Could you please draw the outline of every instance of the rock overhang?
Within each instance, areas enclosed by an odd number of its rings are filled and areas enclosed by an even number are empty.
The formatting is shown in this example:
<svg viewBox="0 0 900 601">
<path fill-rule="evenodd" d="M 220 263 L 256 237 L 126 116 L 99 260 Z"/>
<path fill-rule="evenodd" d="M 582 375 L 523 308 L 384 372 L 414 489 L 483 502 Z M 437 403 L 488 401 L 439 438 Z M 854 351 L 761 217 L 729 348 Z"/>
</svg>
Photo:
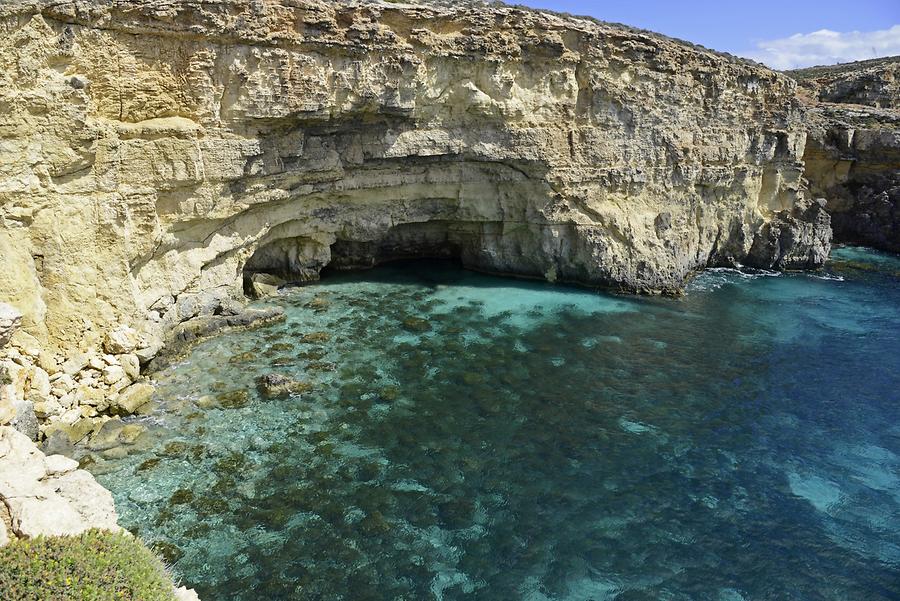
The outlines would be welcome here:
<svg viewBox="0 0 900 601">
<path fill-rule="evenodd" d="M 458 3 L 175 1 L 160 3 L 71 1 L 4 4 L 0 12 L 7 43 L 0 45 L 0 61 L 5 67 L 3 99 L 13 108 L 0 125 L 9 140 L 7 168 L 16 185 L 3 190 L 4 220 L 0 235 L 23 250 L 10 261 L 27 317 L 44 303 L 36 334 L 60 349 L 82 346 L 91 335 L 71 326 L 75 312 L 106 330 L 122 322 L 152 330 L 178 323 L 178 297 L 240 297 L 245 272 L 273 251 L 308 280 L 330 261 L 332 245 L 350 243 L 384 249 L 399 232 L 443 228 L 465 238 L 463 260 L 474 268 L 645 292 L 676 291 L 703 266 L 744 263 L 772 267 L 813 267 L 827 256 L 827 224 L 807 200 L 801 177 L 805 133 L 792 79 L 755 64 L 646 32 L 585 19 L 508 6 Z"/>
</svg>

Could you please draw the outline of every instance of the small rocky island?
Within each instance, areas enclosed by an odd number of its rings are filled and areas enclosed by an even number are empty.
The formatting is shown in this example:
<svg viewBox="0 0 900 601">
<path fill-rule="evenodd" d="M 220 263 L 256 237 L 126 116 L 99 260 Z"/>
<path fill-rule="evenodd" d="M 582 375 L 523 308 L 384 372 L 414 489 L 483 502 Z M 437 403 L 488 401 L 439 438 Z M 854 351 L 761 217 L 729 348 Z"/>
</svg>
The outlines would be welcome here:
<svg viewBox="0 0 900 601">
<path fill-rule="evenodd" d="M 456 259 L 471 269 L 631 293 L 678 295 L 698 272 L 711 267 L 750 267 L 769 270 L 818 269 L 835 241 L 900 253 L 900 58 L 778 73 L 759 64 L 649 32 L 568 15 L 476 2 L 349 0 L 0 0 L 0 361 L 0 546 L 12 538 L 79 533 L 89 528 L 118 529 L 110 495 L 68 458 L 78 446 L 112 454 L 141 435 L 141 426 L 121 419 L 145 409 L 155 391 L 149 374 L 208 334 L 282 320 L 279 308 L 246 308 L 246 299 L 276 293 L 280 284 L 316 281 L 323 269 L 349 270 L 417 257 Z M 303 384 L 271 376 L 259 385 L 270 396 L 289 394 Z"/>
</svg>

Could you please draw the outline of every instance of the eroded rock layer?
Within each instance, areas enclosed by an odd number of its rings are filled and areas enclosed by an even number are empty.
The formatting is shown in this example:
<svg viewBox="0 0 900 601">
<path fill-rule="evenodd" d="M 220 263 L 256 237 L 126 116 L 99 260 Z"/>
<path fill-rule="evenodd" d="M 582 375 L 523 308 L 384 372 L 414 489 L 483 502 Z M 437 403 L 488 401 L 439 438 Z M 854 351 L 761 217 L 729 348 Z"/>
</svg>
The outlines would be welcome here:
<svg viewBox="0 0 900 601">
<path fill-rule="evenodd" d="M 801 84 L 801 97 L 811 104 L 807 118 L 809 133 L 804 159 L 810 191 L 817 197 L 826 198 L 836 241 L 865 245 L 900 253 L 900 56 L 856 63 L 789 72 Z"/>
<path fill-rule="evenodd" d="M 640 291 L 676 291 L 697 268 L 741 262 L 767 267 L 809 267 L 823 262 L 831 235 L 826 214 L 805 199 L 801 182 L 804 135 L 792 80 L 762 67 L 655 35 L 583 19 L 499 6 L 300 0 L 73 0 L 0 3 L 0 287 L 2 298 L 24 312 L 23 327 L 52 349 L 67 353 L 99 344 L 103 334 L 122 322 L 154 336 L 196 315 L 214 314 L 242 292 L 245 271 L 270 271 L 308 280 L 329 264 L 362 265 L 400 256 L 456 256 L 475 268 Z"/>
<path fill-rule="evenodd" d="M 822 103 L 863 105 L 881 109 L 900 109 L 900 56 L 795 70 L 787 73 L 798 81 L 801 91 L 807 95 Z"/>
</svg>

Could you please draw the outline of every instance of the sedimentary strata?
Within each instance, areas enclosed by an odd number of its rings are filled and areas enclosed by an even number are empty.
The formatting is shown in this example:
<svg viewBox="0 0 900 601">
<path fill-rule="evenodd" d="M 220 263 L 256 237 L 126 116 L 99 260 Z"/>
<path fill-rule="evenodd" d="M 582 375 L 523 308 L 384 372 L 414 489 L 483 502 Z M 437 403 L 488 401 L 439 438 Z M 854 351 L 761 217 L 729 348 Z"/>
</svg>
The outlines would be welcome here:
<svg viewBox="0 0 900 601">
<path fill-rule="evenodd" d="M 811 193 L 827 199 L 826 207 L 831 216 L 835 241 L 859 244 L 900 253 L 900 57 L 890 58 L 789 72 L 801 84 L 801 98 L 809 107 L 806 120 L 809 133 L 803 159 Z"/>
<path fill-rule="evenodd" d="M 834 65 L 788 71 L 787 74 L 796 80 L 800 87 L 801 94 L 812 98 L 821 103 L 862 105 L 880 109 L 891 109 L 900 110 L 900 56 L 891 57 Z"/>
<path fill-rule="evenodd" d="M 742 263 L 767 268 L 812 268 L 825 261 L 830 241 L 829 217 L 803 187 L 804 114 L 791 79 L 758 65 L 653 34 L 579 18 L 499 5 L 298 0 L 31 0 L 0 3 L 0 298 L 21 311 L 24 336 L 6 349 L 17 401 L 30 397 L 45 424 L 62 422 L 79 436 L 82 420 L 94 420 L 94 432 L 127 395 L 127 410 L 144 398 L 135 364 L 146 365 L 169 338 L 189 337 L 238 312 L 235 301 L 265 285 L 252 274 L 263 271 L 294 281 L 315 279 L 324 266 L 350 268 L 411 256 L 456 257 L 472 268 L 643 292 L 676 292 L 698 268 Z"/>
</svg>

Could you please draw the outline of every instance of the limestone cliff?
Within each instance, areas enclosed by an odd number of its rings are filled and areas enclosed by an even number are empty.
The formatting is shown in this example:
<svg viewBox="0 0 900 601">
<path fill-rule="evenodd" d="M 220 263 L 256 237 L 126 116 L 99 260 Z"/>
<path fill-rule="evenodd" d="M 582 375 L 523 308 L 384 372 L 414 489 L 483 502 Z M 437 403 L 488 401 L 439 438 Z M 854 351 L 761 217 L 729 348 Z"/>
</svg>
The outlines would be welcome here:
<svg viewBox="0 0 900 601">
<path fill-rule="evenodd" d="M 863 105 L 881 109 L 900 109 L 900 56 L 884 58 L 788 71 L 787 74 L 796 80 L 802 93 L 822 103 Z"/>
<path fill-rule="evenodd" d="M 399 255 L 454 255 L 475 268 L 640 291 L 676 291 L 697 268 L 741 262 L 768 267 L 810 267 L 825 260 L 829 237 L 827 216 L 805 199 L 801 181 L 804 134 L 792 80 L 763 67 L 652 34 L 578 18 L 495 5 L 296 0 L 31 0 L 0 3 L 0 296 L 24 312 L 24 327 L 41 342 L 66 353 L 98 345 L 102 334 L 120 322 L 158 332 L 199 313 L 217 313 L 225 299 L 240 296 L 244 269 L 288 272 L 299 278 L 314 278 L 324 265 L 367 265 Z"/>
<path fill-rule="evenodd" d="M 801 100 L 810 106 L 807 119 L 809 134 L 804 156 L 805 172 L 812 193 L 827 200 L 827 210 L 831 214 L 835 241 L 866 245 L 900 253 L 900 57 L 788 72 L 801 84 Z"/>
</svg>

